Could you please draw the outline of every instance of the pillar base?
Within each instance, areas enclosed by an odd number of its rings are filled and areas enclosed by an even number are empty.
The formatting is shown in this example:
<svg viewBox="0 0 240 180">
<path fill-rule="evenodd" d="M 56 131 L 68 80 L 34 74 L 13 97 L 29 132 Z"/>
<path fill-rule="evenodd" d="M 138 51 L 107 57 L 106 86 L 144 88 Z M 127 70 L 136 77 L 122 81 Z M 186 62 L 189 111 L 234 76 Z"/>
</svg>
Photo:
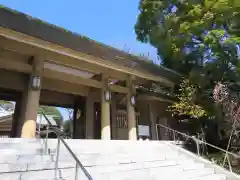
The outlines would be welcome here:
<svg viewBox="0 0 240 180">
<path fill-rule="evenodd" d="M 24 138 L 35 138 L 36 134 L 36 121 L 34 120 L 29 120 L 25 121 L 25 122 L 22 129 L 21 137 Z"/>
<path fill-rule="evenodd" d="M 129 140 L 137 140 L 137 133 L 136 128 L 131 128 L 133 129 L 129 130 Z"/>
<path fill-rule="evenodd" d="M 111 140 L 111 133 L 110 126 L 108 126 L 103 128 L 102 127 L 101 138 L 103 140 Z"/>
</svg>

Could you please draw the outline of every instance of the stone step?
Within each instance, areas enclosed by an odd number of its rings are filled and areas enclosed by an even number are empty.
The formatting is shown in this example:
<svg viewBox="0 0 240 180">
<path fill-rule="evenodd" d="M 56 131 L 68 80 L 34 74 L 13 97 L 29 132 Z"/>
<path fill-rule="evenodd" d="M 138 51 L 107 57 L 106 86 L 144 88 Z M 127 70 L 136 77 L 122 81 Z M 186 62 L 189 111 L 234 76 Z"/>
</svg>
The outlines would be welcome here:
<svg viewBox="0 0 240 180">
<path fill-rule="evenodd" d="M 55 177 L 55 170 L 43 170 L 39 171 L 31 171 L 20 173 L 21 180 L 33 180 L 38 179 L 38 180 L 42 179 L 40 180 L 54 179 Z"/>
<path fill-rule="evenodd" d="M 20 175 L 19 171 L 18 173 L 0 173 L 0 179 L 3 180 L 20 180 L 21 173 Z"/>
<path fill-rule="evenodd" d="M 157 172 L 154 173 L 156 174 L 151 174 L 154 176 L 162 179 L 171 180 L 175 180 L 177 178 L 179 180 L 183 180 L 196 178 L 209 175 L 213 175 L 215 172 L 214 168 L 202 168 L 204 169 L 187 170 L 185 171 L 172 174 L 160 174 Z"/>
<path fill-rule="evenodd" d="M 182 169 L 183 170 L 189 170 L 201 168 L 205 167 L 201 164 L 191 164 L 187 165 L 174 163 L 170 164 L 169 162 L 169 164 L 162 162 L 161 164 L 156 162 L 155 164 L 143 165 L 145 164 L 130 164 L 111 166 L 106 166 L 92 167 L 88 169 L 90 170 L 89 172 L 94 174 L 97 173 L 103 174 L 104 173 L 112 173 L 124 171 L 143 170 L 150 170 L 148 171 L 153 172 L 156 170 L 159 172 L 161 170 L 166 173 L 166 172 L 170 172 L 169 173 L 177 171 L 177 172 Z M 87 167 L 86 167 L 87 169 L 89 168 Z"/>
<path fill-rule="evenodd" d="M 92 176 L 94 180 L 141 180 L 156 180 L 160 179 L 167 180 L 217 180 L 236 180 L 235 176 L 230 176 L 228 172 L 226 174 L 217 167 L 200 160 L 197 156 L 195 158 L 189 154 L 184 152 L 178 148 L 165 142 L 116 141 L 84 140 L 65 140 L 76 154 L 79 159 Z M 58 177 L 55 179 L 55 166 L 57 139 L 49 139 L 48 146 L 51 150 L 51 155 L 43 154 L 45 146 L 45 140 L 30 139 L 4 139 L 0 144 L 0 180 L 46 180 L 75 179 L 76 162 L 62 143 L 60 149 Z M 78 167 L 78 176 L 81 180 L 87 179 L 82 170 Z M 215 169 L 218 169 L 218 173 L 215 173 Z"/>
<path fill-rule="evenodd" d="M 1 154 L 5 154 L 3 153 L 10 154 L 15 154 L 19 153 L 20 154 L 25 152 L 26 153 L 32 153 L 36 151 L 34 150 L 44 149 L 45 147 L 45 143 L 41 144 L 38 142 L 34 141 L 34 143 L 10 143 L 0 144 L 0 150 Z M 134 153 L 140 149 L 138 148 L 123 148 L 115 147 L 112 149 L 108 148 L 104 149 L 102 147 L 100 152 L 99 148 L 96 148 L 99 146 L 93 145 L 89 146 L 84 146 L 84 148 L 80 148 L 82 147 L 78 145 L 76 145 L 73 147 L 69 146 L 75 151 L 81 153 L 86 152 L 91 153 L 89 152 L 96 153 L 110 153 L 108 152 L 115 153 Z M 158 150 L 157 150 L 153 148 L 148 148 L 151 150 L 146 151 L 145 149 L 141 148 L 141 150 L 143 150 L 147 153 L 154 153 L 152 152 L 161 153 L 169 153 L 170 151 L 170 149 L 165 148 L 161 148 Z M 56 143 L 52 148 L 50 142 L 48 146 L 52 151 L 55 151 L 56 153 Z M 67 151 L 65 147 L 62 145 L 60 152 L 63 151 Z M 9 151 L 9 148 L 11 148 L 11 151 Z"/>
<path fill-rule="evenodd" d="M 80 160 L 83 164 L 87 166 L 98 165 L 117 164 L 121 163 L 142 162 L 161 161 L 166 159 L 169 160 L 174 160 L 177 158 L 173 158 L 174 156 L 167 158 L 164 156 L 155 156 L 157 157 L 151 156 L 142 156 L 144 157 L 138 156 L 134 157 L 122 155 L 117 155 L 105 156 L 107 155 L 100 156 L 102 155 L 98 156 L 87 154 L 89 155 L 77 155 Z M 55 161 L 56 157 L 57 156 L 51 155 L 42 155 L 31 154 L 27 155 L 10 155 L 0 156 L 0 164 L 28 164 L 32 162 L 33 161 L 36 163 L 50 162 Z M 75 162 L 75 161 L 71 155 L 61 155 L 60 154 L 59 159 L 60 162 L 65 161 Z M 187 160 L 187 158 L 183 156 L 180 156 L 176 159 L 183 160 Z"/>
<path fill-rule="evenodd" d="M 35 148 L 31 148 L 33 149 L 29 148 L 30 149 L 25 148 L 24 149 L 22 148 L 16 148 L 16 149 L 9 147 L 9 149 L 0 149 L 0 154 L 4 156 L 9 156 L 14 155 L 12 156 L 19 155 L 27 155 L 42 154 L 45 152 L 45 148 L 39 148 L 41 147 Z"/>
<path fill-rule="evenodd" d="M 117 149 L 115 150 L 111 150 L 105 151 L 101 150 L 97 150 L 97 148 L 91 147 L 91 148 L 84 150 L 77 148 L 71 148 L 74 153 L 77 154 L 100 154 L 104 155 L 113 154 L 125 154 L 132 155 L 139 154 L 135 152 L 137 152 L 140 150 L 131 150 L 121 151 Z M 152 154 L 154 157 L 154 155 L 163 154 L 178 154 L 178 152 L 177 151 L 167 150 L 163 150 L 155 152 L 151 151 L 147 151 L 141 150 L 142 152 L 146 152 L 143 154 Z M 65 149 L 67 148 L 60 148 L 60 154 L 66 154 L 70 153 Z M 57 152 L 56 148 L 49 148 L 51 152 L 55 153 Z"/>
<path fill-rule="evenodd" d="M 128 170 L 135 169 L 143 168 L 143 169 L 152 167 L 156 167 L 171 166 L 182 164 L 191 164 L 195 165 L 193 160 L 163 160 L 161 161 L 151 161 L 139 163 L 128 163 L 122 164 L 118 163 L 114 163 L 110 161 L 103 162 L 99 161 L 95 162 L 91 161 L 83 161 L 82 164 L 86 167 L 94 166 L 99 171 L 103 172 L 105 171 L 109 172 L 114 171 Z M 55 162 L 52 161 L 47 159 L 48 161 L 45 160 L 36 162 L 37 161 L 32 161 L 31 163 L 27 164 L 23 162 L 14 164 L 0 164 L 1 170 L 0 168 L 0 173 L 16 172 L 31 171 L 42 170 L 46 170 L 55 169 Z M 72 161 L 61 161 L 58 163 L 58 167 L 61 168 L 73 168 L 76 166 L 76 162 L 74 160 Z"/>
<path fill-rule="evenodd" d="M 136 149 L 140 148 L 147 149 L 157 149 L 163 147 L 161 146 L 166 146 L 166 144 L 160 143 L 148 142 L 150 143 L 144 143 L 137 141 L 138 142 L 132 141 L 112 141 L 114 140 L 108 141 L 104 141 L 102 142 L 98 140 L 78 140 L 77 139 L 78 143 L 76 143 L 76 140 L 66 139 L 67 144 L 71 147 L 79 147 L 84 149 L 84 147 L 101 147 L 101 149 L 124 149 Z M 18 145 L 32 145 L 30 144 L 44 145 L 46 141 L 45 142 L 45 139 L 38 140 L 40 139 L 30 139 L 12 138 L 0 138 L 0 147 L 1 147 L 5 145 L 11 146 Z M 48 139 L 48 145 L 54 148 L 55 147 L 57 146 L 57 139 Z M 151 144 L 151 148 L 148 148 L 147 144 Z"/>
<path fill-rule="evenodd" d="M 76 147 L 76 146 L 81 148 L 88 147 L 101 147 L 101 149 L 113 149 L 117 148 L 128 149 L 140 148 L 149 149 L 149 148 L 148 144 L 152 145 L 149 147 L 157 148 L 164 146 L 166 147 L 166 144 L 161 143 L 155 144 L 151 142 L 150 143 L 146 143 L 130 141 L 116 141 L 112 140 L 111 142 L 109 141 L 98 142 L 100 141 L 98 140 L 78 140 L 78 142 L 76 145 L 76 140 L 73 140 L 67 139 L 66 142 L 70 147 Z M 57 143 L 57 140 L 55 139 L 49 139 L 48 142 L 49 145 L 55 147 L 56 147 Z M 170 148 L 169 146 L 168 148 Z"/>
<path fill-rule="evenodd" d="M 130 150 L 122 152 L 122 151 L 117 150 L 113 150 L 109 152 L 108 151 L 104 151 L 95 149 L 96 150 L 91 150 L 91 148 L 89 148 L 89 150 L 82 151 L 81 149 L 77 148 L 71 148 L 72 151 L 77 154 L 81 154 L 88 155 L 88 154 L 95 155 L 107 155 L 116 154 L 120 154 L 125 155 L 123 154 L 134 155 L 138 154 L 140 153 L 135 153 L 140 151 L 138 148 L 138 150 L 130 151 Z M 166 150 L 162 150 L 155 152 L 140 150 L 142 151 L 140 152 L 144 152 L 144 155 L 151 155 L 151 153 L 154 157 L 154 155 L 165 154 L 179 154 L 179 152 L 175 150 L 168 150 L 164 149 Z M 68 152 L 66 148 L 61 148 L 60 150 L 60 154 L 67 154 Z M 57 150 L 55 149 L 51 149 L 51 152 L 57 152 Z"/>
<path fill-rule="evenodd" d="M 26 153 L 37 152 L 35 151 L 41 149 L 41 147 L 36 147 L 36 146 L 31 148 L 29 145 L 29 148 L 26 144 L 26 147 L 22 147 L 20 146 L 15 148 L 11 147 L 0 148 L 0 153 L 3 154 L 19 154 Z"/>
<path fill-rule="evenodd" d="M 89 155 L 83 154 L 76 154 L 80 161 L 89 160 L 95 160 L 93 161 L 100 160 L 106 160 L 106 161 L 110 159 L 112 161 L 128 162 L 141 162 L 148 161 L 161 160 L 184 159 L 188 159 L 188 157 L 184 155 L 178 154 L 160 154 L 155 156 L 151 155 L 133 155 L 135 156 L 127 155 L 120 155 L 116 154 L 105 156 L 107 155 L 93 155 L 87 154 Z M 64 155 L 60 154 L 59 159 L 60 160 L 69 160 L 73 159 L 71 155 Z M 55 161 L 56 157 L 56 155 L 54 158 Z"/>
<path fill-rule="evenodd" d="M 119 153 L 126 154 L 124 153 L 133 154 L 141 150 L 142 151 L 146 152 L 146 154 L 153 154 L 166 153 L 177 152 L 176 150 L 168 149 L 164 149 L 164 148 L 160 150 L 156 151 L 149 149 L 151 150 L 137 149 L 129 149 L 123 150 L 125 151 L 116 148 L 116 149 L 109 150 L 111 149 L 103 150 L 105 149 L 99 149 L 99 147 L 93 147 L 95 146 L 87 148 L 86 149 L 74 147 L 69 147 L 74 151 L 84 153 L 90 153 L 94 154 L 105 153 L 105 154 L 110 153 Z M 61 147 L 60 145 L 60 152 L 64 152 L 68 150 L 64 147 Z M 47 147 L 51 149 L 51 151 L 55 151 L 56 153 L 56 147 L 53 148 Z M 94 148 L 96 149 L 91 149 Z M 45 147 L 44 145 L 43 147 Z"/>
<path fill-rule="evenodd" d="M 213 175 L 209 175 L 201 177 L 194 178 L 191 180 L 227 180 L 227 179 L 226 175 L 222 174 L 211 174 Z"/>
<path fill-rule="evenodd" d="M 167 172 L 163 172 L 161 169 L 159 172 L 159 169 L 155 169 L 152 171 L 146 171 L 145 175 L 143 171 L 139 172 L 139 171 L 136 173 L 130 172 L 124 173 L 112 174 L 106 179 L 110 179 L 109 178 L 118 180 L 123 179 L 135 179 L 137 178 L 146 179 L 149 177 L 153 178 L 154 179 L 173 180 L 187 180 L 193 177 L 201 176 L 203 175 L 212 174 L 213 172 L 213 170 L 206 169 L 190 170 L 186 171 L 174 170 L 168 170 Z M 132 178 L 129 178 L 130 177 Z"/>
<path fill-rule="evenodd" d="M 45 145 L 43 144 L 41 144 L 38 142 L 34 143 L 0 143 L 0 149 L 4 149 L 4 148 L 8 149 L 9 148 L 13 149 L 20 148 L 35 148 L 40 147 Z"/>
<path fill-rule="evenodd" d="M 13 156 L 14 155 L 8 156 L 0 156 L 0 164 L 26 164 L 30 162 L 33 162 L 34 161 L 35 163 L 39 162 L 54 161 L 54 157 L 50 155 L 37 155 L 31 154 L 33 155 L 20 155 L 22 156 L 17 155 Z"/>
<path fill-rule="evenodd" d="M 85 165 L 85 166 L 102 165 L 109 165 L 120 164 L 137 163 L 149 163 L 149 164 L 153 162 L 171 162 L 171 160 L 174 161 L 181 161 L 181 160 L 185 161 L 188 160 L 184 158 L 182 159 L 166 159 L 168 160 L 163 159 L 159 159 L 157 158 L 153 160 L 152 159 L 150 160 L 139 160 L 141 159 L 134 161 L 127 159 L 121 159 L 107 158 L 103 159 L 105 158 L 100 158 L 98 159 L 89 159 L 81 160 L 81 163 Z"/>
<path fill-rule="evenodd" d="M 185 161 L 189 159 L 184 158 L 174 159 L 170 159 L 158 158 L 146 160 L 147 159 L 140 160 L 142 159 L 134 160 L 136 161 L 129 159 L 122 159 L 116 158 L 112 157 L 114 158 L 91 158 L 83 159 L 79 158 L 80 162 L 86 166 L 106 165 L 122 164 L 133 163 L 141 163 L 157 161 L 161 161 L 168 160 L 166 161 L 175 160 L 183 160 Z M 71 156 L 71 158 L 59 159 L 59 162 L 66 161 L 70 161 L 74 162 L 74 160 Z"/>
<path fill-rule="evenodd" d="M 152 177 L 152 179 L 156 179 L 175 180 L 176 178 L 179 180 L 185 180 L 196 177 L 194 180 L 202 180 L 207 178 L 213 180 L 223 180 L 224 176 L 219 175 L 217 176 L 213 175 L 214 171 L 211 169 L 199 169 L 199 166 L 197 170 L 186 169 L 185 171 L 177 167 L 172 168 L 166 167 L 162 168 L 142 169 L 127 171 L 123 171 L 107 173 L 102 173 L 96 172 L 96 169 L 92 168 L 87 168 L 94 180 L 100 179 L 104 180 L 113 179 L 111 180 L 136 179 L 143 180 L 147 178 Z M 40 171 L 31 171 L 20 173 L 21 172 L 13 173 L 8 173 L 0 174 L 0 180 L 19 180 L 21 176 L 21 180 L 32 180 L 30 179 L 39 180 L 55 179 L 55 170 L 44 170 Z M 60 175 L 61 179 L 75 179 L 75 168 L 70 169 L 62 169 Z M 78 171 L 78 178 L 81 179 L 87 179 L 87 178 L 80 168 Z M 202 179 L 196 178 L 199 176 L 204 176 L 205 178 L 201 177 Z"/>
<path fill-rule="evenodd" d="M 13 144 L 20 143 L 37 143 L 41 142 L 41 140 L 33 138 L 32 139 L 28 139 L 16 138 L 0 138 L 0 144 L 5 143 Z"/>
<path fill-rule="evenodd" d="M 104 154 L 91 154 L 81 153 L 77 152 L 79 153 L 74 153 L 75 155 L 81 159 L 98 158 L 117 158 L 121 159 L 125 158 L 132 159 L 139 159 L 139 158 L 148 160 L 149 159 L 158 158 L 163 159 L 161 158 L 167 159 L 171 159 L 178 158 L 178 157 L 182 158 L 182 156 L 186 157 L 188 157 L 183 154 L 175 153 L 163 154 L 138 154 L 136 153 L 133 155 L 125 153 L 127 154 L 112 153 L 114 154 L 110 153 L 108 155 Z M 68 152 L 59 154 L 59 157 L 64 158 L 66 157 L 67 158 L 71 156 L 72 155 Z M 51 156 L 52 154 L 55 158 L 57 153 L 50 153 Z"/>
<path fill-rule="evenodd" d="M 184 170 L 179 168 L 181 167 L 170 167 L 172 168 L 166 167 L 161 167 L 159 168 L 142 169 L 123 171 L 122 171 L 106 173 L 95 172 L 97 171 L 92 168 L 87 168 L 88 171 L 93 178 L 95 180 L 125 180 L 129 179 L 130 180 L 140 179 L 141 180 L 146 180 L 150 177 L 153 179 L 174 180 L 178 179 L 182 180 L 186 180 L 192 178 L 192 177 L 196 177 L 204 175 L 209 175 L 214 173 L 214 169 L 200 169 L 196 167 L 198 169 L 192 169 Z M 61 170 L 61 177 L 67 179 L 72 179 L 75 175 L 75 168 L 71 168 L 73 169 L 65 169 Z M 81 178 L 85 178 L 85 176 L 81 170 L 77 171 L 79 172 L 78 176 L 81 180 Z"/>
<path fill-rule="evenodd" d="M 108 154 L 110 155 L 102 154 L 83 154 L 79 153 L 81 154 L 76 154 L 79 159 L 81 160 L 85 160 L 92 159 L 90 160 L 103 159 L 112 159 L 117 160 L 119 159 L 125 161 L 126 159 L 131 161 L 132 162 L 138 162 L 156 160 L 172 159 L 177 158 L 182 159 L 180 158 L 184 158 L 187 156 L 184 156 L 176 154 L 171 154 L 163 155 L 165 154 L 153 155 L 142 155 L 114 154 Z M 52 154 L 51 155 L 47 155 L 39 153 L 39 154 L 34 153 L 30 154 L 20 154 L 18 153 L 14 154 L 14 151 L 13 153 L 1 155 L 0 158 L 0 164 L 5 163 L 9 163 L 17 161 L 22 161 L 27 163 L 28 161 L 32 161 L 32 160 L 36 161 L 40 160 L 41 161 L 44 159 L 51 159 L 55 160 L 56 159 L 56 155 Z M 60 154 L 59 159 L 60 160 L 69 160 L 73 159 L 70 153 L 62 153 L 64 154 Z"/>
</svg>

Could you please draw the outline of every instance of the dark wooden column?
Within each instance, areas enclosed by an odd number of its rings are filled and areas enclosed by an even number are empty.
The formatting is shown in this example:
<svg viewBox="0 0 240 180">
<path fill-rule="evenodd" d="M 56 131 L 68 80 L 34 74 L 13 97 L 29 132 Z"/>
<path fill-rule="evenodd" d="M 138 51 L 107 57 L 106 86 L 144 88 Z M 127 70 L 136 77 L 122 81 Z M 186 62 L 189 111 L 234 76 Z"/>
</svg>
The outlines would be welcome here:
<svg viewBox="0 0 240 180">
<path fill-rule="evenodd" d="M 94 117 L 94 139 L 101 139 L 101 110 L 100 103 L 94 103 L 94 114 L 95 112 Z"/>
<path fill-rule="evenodd" d="M 86 135 L 86 128 L 85 130 L 86 122 L 86 98 L 81 96 L 76 96 L 75 102 L 74 105 L 73 122 L 73 138 L 76 139 L 85 139 Z"/>
<path fill-rule="evenodd" d="M 10 135 L 10 137 L 14 138 L 19 137 L 20 137 L 20 132 L 17 131 L 21 129 L 17 126 L 20 126 L 20 122 L 19 124 L 20 118 L 19 119 L 21 112 L 21 107 L 22 101 L 21 103 L 21 99 L 20 97 L 16 99 L 15 104 L 16 102 L 14 112 L 12 119 L 12 127 Z"/>
</svg>

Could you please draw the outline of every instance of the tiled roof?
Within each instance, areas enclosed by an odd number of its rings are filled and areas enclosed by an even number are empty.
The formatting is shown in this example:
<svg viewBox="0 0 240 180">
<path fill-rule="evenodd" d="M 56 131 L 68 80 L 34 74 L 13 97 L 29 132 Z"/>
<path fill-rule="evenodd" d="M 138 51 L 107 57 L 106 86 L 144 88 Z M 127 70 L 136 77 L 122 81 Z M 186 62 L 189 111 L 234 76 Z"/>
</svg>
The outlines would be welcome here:
<svg viewBox="0 0 240 180">
<path fill-rule="evenodd" d="M 180 76 L 177 73 L 158 65 L 153 64 L 150 60 L 144 60 L 139 56 L 135 56 L 95 41 L 86 37 L 48 23 L 19 12 L 10 9 L 0 5 L 0 26 L 11 29 L 15 31 L 19 32 L 56 44 L 81 52 L 103 59 L 107 61 L 114 61 L 114 63 L 119 64 L 138 70 L 147 72 L 157 76 L 160 76 L 174 82 L 178 81 Z"/>
</svg>

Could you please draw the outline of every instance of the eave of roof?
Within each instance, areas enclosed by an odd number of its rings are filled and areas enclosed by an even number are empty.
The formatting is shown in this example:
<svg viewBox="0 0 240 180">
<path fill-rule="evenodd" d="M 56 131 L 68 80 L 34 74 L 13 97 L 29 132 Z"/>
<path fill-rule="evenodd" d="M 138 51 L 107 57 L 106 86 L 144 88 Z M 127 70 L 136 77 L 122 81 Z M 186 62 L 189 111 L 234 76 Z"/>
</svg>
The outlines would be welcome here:
<svg viewBox="0 0 240 180">
<path fill-rule="evenodd" d="M 141 71 L 146 71 L 156 76 L 159 76 L 167 79 L 175 83 L 179 83 L 180 76 L 179 74 L 171 70 L 164 68 L 161 66 L 154 64 L 149 60 L 144 60 L 140 57 L 132 55 L 114 48 L 95 41 L 86 37 L 72 32 L 63 28 L 57 26 L 32 17 L 22 13 L 8 8 L 0 5 L 0 26 L 11 29 L 15 31 L 23 33 L 28 35 L 34 37 L 50 42 L 84 53 L 109 61 L 119 64 Z"/>
</svg>

